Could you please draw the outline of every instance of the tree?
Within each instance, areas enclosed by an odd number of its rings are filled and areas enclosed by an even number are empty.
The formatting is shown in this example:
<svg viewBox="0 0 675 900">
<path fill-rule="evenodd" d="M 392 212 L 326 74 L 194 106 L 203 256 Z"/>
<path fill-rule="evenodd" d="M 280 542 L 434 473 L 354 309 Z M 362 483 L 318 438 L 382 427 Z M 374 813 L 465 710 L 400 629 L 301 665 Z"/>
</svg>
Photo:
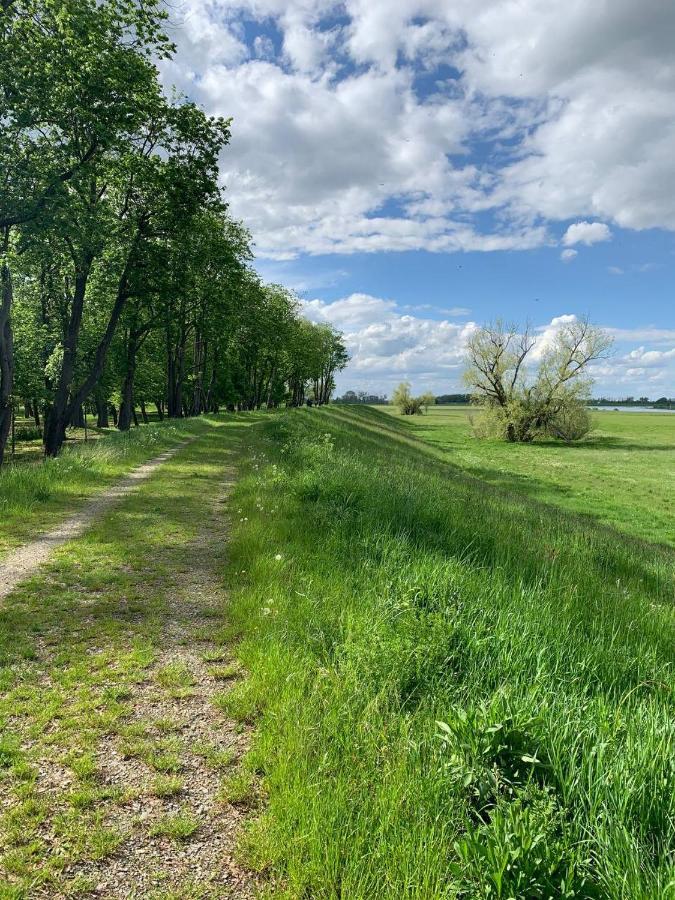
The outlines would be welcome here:
<svg viewBox="0 0 675 900">
<path fill-rule="evenodd" d="M 106 153 L 113 153 L 121 138 L 135 133 L 160 94 L 157 72 L 149 55 L 167 56 L 173 48 L 161 29 L 166 17 L 157 0 L 2 0 L 0 7 L 0 381 L 0 464 L 8 432 L 8 417 L 14 374 L 12 321 L 13 287 L 10 259 L 16 227 L 44 226 L 47 220 L 64 212 L 70 187 L 79 179 L 90 188 L 90 205 L 97 192 L 86 172 Z M 91 266 L 89 245 L 77 261 L 74 287 L 75 305 Z M 64 349 L 64 366 L 67 371 L 71 361 L 69 344 Z M 86 231 L 88 217 L 80 212 L 79 225 Z"/>
<path fill-rule="evenodd" d="M 613 341 L 606 333 L 585 319 L 574 319 L 559 326 L 553 338 L 544 344 L 533 336 L 528 327 L 521 331 L 500 321 L 476 330 L 469 340 L 467 350 L 469 363 L 465 373 L 466 382 L 472 390 L 473 398 L 484 410 L 483 429 L 510 442 L 529 442 L 539 435 L 562 436 L 563 432 L 573 434 L 579 431 L 583 415 L 579 412 L 589 397 L 592 383 L 588 367 L 591 362 L 606 357 Z M 539 363 L 533 372 L 528 371 L 528 363 L 535 359 L 535 351 Z M 573 419 L 578 427 L 570 428 Z"/>
<path fill-rule="evenodd" d="M 429 406 L 434 406 L 436 402 L 436 398 L 433 392 L 428 391 L 421 395 L 420 399 L 421 403 L 424 408 L 425 412 L 429 412 L 428 411 Z"/>
<path fill-rule="evenodd" d="M 264 284 L 253 268 L 248 229 L 229 217 L 219 182 L 218 157 L 229 138 L 229 121 L 210 117 L 183 98 L 166 99 L 155 62 L 174 51 L 164 32 L 163 0 L 0 0 L 0 464 L 14 409 L 20 399 L 39 427 L 42 421 L 45 456 L 59 454 L 68 428 L 82 420 L 82 410 L 94 401 L 99 427 L 108 427 L 108 412 L 122 431 L 137 422 L 136 405 L 147 422 L 147 402 L 154 402 L 159 416 L 180 417 L 227 408 L 253 409 L 303 403 L 311 385 L 317 404 L 329 402 L 336 374 L 349 360 L 340 334 L 327 325 L 303 320 L 297 295 L 280 285 Z"/>
<path fill-rule="evenodd" d="M 391 404 L 398 407 L 402 415 L 412 415 L 420 413 L 423 405 L 422 398 L 414 397 L 411 392 L 411 385 L 407 382 L 401 382 L 395 389 L 392 395 Z"/>
</svg>

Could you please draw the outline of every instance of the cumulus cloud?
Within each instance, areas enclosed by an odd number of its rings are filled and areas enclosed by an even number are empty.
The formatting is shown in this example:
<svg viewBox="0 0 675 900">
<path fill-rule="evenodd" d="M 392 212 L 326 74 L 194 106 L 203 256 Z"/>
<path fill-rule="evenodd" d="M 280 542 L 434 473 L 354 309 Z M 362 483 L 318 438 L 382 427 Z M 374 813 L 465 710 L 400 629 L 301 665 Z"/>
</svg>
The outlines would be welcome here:
<svg viewBox="0 0 675 900">
<path fill-rule="evenodd" d="M 578 251 L 571 249 L 566 249 L 561 252 L 560 257 L 563 262 L 569 263 L 578 255 Z"/>
<path fill-rule="evenodd" d="M 590 245 L 601 242 L 607 241 L 611 239 L 611 232 L 609 228 L 605 223 L 581 221 L 570 225 L 562 238 L 562 243 L 567 246 L 578 244 Z"/>
<path fill-rule="evenodd" d="M 416 385 L 424 385 L 440 392 L 460 384 L 467 338 L 477 326 L 473 322 L 459 323 L 411 315 L 400 309 L 394 301 L 375 297 L 367 294 L 357 293 L 332 302 L 313 300 L 303 302 L 304 314 L 313 321 L 330 323 L 343 331 L 351 357 L 350 365 L 339 381 L 338 388 L 343 389 L 354 387 L 387 392 L 402 380 L 410 380 Z"/>
<path fill-rule="evenodd" d="M 203 104 L 208 111 L 234 117 L 233 141 L 222 157 L 223 183 L 229 187 L 233 212 L 250 222 L 260 254 L 281 258 L 307 253 L 424 249 L 435 251 L 522 249 L 551 243 L 550 223 L 577 220 L 566 245 L 607 240 L 611 223 L 630 228 L 675 228 L 675 193 L 662 188 L 675 180 L 675 79 L 671 36 L 675 31 L 675 5 L 658 0 L 617 0 L 603 4 L 486 0 L 397 0 L 183 0 L 174 16 L 172 35 L 180 45 L 177 60 L 163 66 L 163 75 Z M 492 151 L 475 155 L 477 144 Z M 480 215 L 491 211 L 489 225 Z"/>
<path fill-rule="evenodd" d="M 468 338 L 478 326 L 472 321 L 460 323 L 409 314 L 410 307 L 400 308 L 395 301 L 361 293 L 354 293 L 331 302 L 317 299 L 303 301 L 303 314 L 314 322 L 328 322 L 343 331 L 351 357 L 350 365 L 338 378 L 337 391 L 356 389 L 390 393 L 401 380 L 410 380 L 414 390 L 430 389 L 440 393 L 463 391 L 462 373 L 466 360 L 465 352 Z M 659 385 L 675 384 L 675 330 L 647 328 L 633 330 L 607 329 L 616 340 L 617 352 L 592 366 L 596 393 L 653 394 Z M 536 364 L 545 348 L 551 344 L 561 327 L 578 320 L 574 313 L 565 313 L 533 328 L 536 341 L 531 360 Z M 421 303 L 416 309 L 422 313 L 426 305 Z M 643 342 L 638 347 L 630 346 L 638 340 Z"/>
</svg>

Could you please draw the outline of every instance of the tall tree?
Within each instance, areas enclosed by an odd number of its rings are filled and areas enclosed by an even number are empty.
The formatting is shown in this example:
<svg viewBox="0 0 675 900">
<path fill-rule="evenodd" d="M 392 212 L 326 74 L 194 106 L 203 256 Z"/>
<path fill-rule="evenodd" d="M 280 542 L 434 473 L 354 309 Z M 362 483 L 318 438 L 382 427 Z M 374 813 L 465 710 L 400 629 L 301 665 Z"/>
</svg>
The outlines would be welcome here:
<svg viewBox="0 0 675 900">
<path fill-rule="evenodd" d="M 41 223 L 63 204 L 68 186 L 104 153 L 137 129 L 138 122 L 147 118 L 146 101 L 157 102 L 158 83 L 150 55 L 165 56 L 173 49 L 162 31 L 165 16 L 156 0 L 2 0 L 0 7 L 0 206 L 2 304 L 0 311 L 0 461 L 5 446 L 8 400 L 13 390 L 12 281 L 8 251 L 12 229 L 32 223 Z M 80 293 L 90 263 L 86 252 L 77 267 L 75 291 Z"/>
</svg>

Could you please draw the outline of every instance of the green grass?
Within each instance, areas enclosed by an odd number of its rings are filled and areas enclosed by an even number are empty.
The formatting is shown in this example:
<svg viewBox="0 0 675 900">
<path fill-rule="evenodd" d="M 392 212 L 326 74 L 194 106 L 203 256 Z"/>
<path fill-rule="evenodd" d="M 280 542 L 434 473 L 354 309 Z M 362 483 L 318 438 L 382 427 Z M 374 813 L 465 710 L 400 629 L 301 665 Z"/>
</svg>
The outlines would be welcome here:
<svg viewBox="0 0 675 900">
<path fill-rule="evenodd" d="M 105 489 L 136 466 L 193 434 L 200 434 L 205 428 L 203 420 L 186 420 L 179 423 L 158 423 L 140 427 L 125 433 L 113 432 L 98 440 L 66 446 L 59 458 L 8 463 L 0 470 L 0 557 L 10 549 L 27 541 L 76 510 L 92 495 Z"/>
<path fill-rule="evenodd" d="M 159 836 L 166 837 L 174 841 L 179 842 L 185 841 L 192 837 L 197 831 L 200 824 L 199 819 L 192 814 L 188 809 L 174 814 L 167 815 L 161 819 L 150 828 L 149 832 L 151 836 Z"/>
<path fill-rule="evenodd" d="M 249 678 L 222 697 L 222 707 L 241 720 L 257 722 L 246 771 L 257 773 L 266 805 L 241 844 L 245 862 L 270 874 L 285 897 L 364 898 L 675 898 L 675 797 L 673 552 L 532 500 L 465 475 L 448 465 L 446 449 L 429 450 L 403 422 L 379 411 L 336 409 L 292 411 L 250 434 L 242 474 L 233 498 L 234 526 L 228 567 L 231 596 L 229 635 L 239 637 L 238 655 Z M 575 452 L 613 454 L 601 445 Z M 239 777 L 223 796 L 238 797 Z M 525 448 L 544 457 L 547 447 Z"/>
<path fill-rule="evenodd" d="M 475 440 L 468 417 L 477 414 L 468 407 L 439 406 L 430 408 L 426 416 L 402 417 L 393 407 L 381 407 L 382 411 L 394 417 L 410 436 L 424 440 L 443 459 L 480 479 L 593 518 L 626 532 L 656 542 L 675 543 L 675 414 L 594 411 L 595 431 L 584 440 L 571 446 L 550 440 L 518 445 L 495 441 Z"/>
</svg>

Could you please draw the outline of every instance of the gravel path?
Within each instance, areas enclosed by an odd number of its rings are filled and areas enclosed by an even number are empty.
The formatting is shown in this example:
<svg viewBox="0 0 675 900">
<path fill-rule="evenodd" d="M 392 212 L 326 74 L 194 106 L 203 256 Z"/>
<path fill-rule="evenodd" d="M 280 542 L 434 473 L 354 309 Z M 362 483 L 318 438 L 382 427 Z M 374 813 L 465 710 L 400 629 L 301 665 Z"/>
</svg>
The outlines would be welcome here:
<svg viewBox="0 0 675 900">
<path fill-rule="evenodd" d="M 0 564 L 0 601 L 13 591 L 16 586 L 29 577 L 49 558 L 53 551 L 65 543 L 80 536 L 93 521 L 119 502 L 123 498 L 137 488 L 140 482 L 148 478 L 156 468 L 168 460 L 195 438 L 190 438 L 138 467 L 117 484 L 90 502 L 80 511 L 53 529 L 11 552 Z"/>
<path fill-rule="evenodd" d="M 216 495 L 205 507 L 204 529 L 190 549 L 190 568 L 177 572 L 167 586 L 164 627 L 156 660 L 134 692 L 133 716 L 128 723 L 171 723 L 170 737 L 179 760 L 180 790 L 172 797 L 153 796 L 146 790 L 155 773 L 128 750 L 118 736 L 109 736 L 99 746 L 96 763 L 103 783 L 110 788 L 138 792 L 137 799 L 119 806 L 108 821 L 128 836 L 114 856 L 79 867 L 78 871 L 96 884 L 93 896 L 113 900 L 169 897 L 173 900 L 249 900 L 256 895 L 256 882 L 233 858 L 238 829 L 249 812 L 247 804 L 233 805 L 221 799 L 222 778 L 233 771 L 248 745 L 250 728 L 230 721 L 219 710 L 213 699 L 228 687 L 217 670 L 225 667 L 203 661 L 225 651 L 206 636 L 215 630 L 226 597 L 216 563 L 227 539 L 227 521 L 222 506 L 231 488 L 230 475 Z M 186 841 L 152 833 L 155 825 L 178 814 L 193 816 L 197 829 Z M 189 687 L 172 691 L 162 687 L 162 672 L 189 672 Z"/>
</svg>

